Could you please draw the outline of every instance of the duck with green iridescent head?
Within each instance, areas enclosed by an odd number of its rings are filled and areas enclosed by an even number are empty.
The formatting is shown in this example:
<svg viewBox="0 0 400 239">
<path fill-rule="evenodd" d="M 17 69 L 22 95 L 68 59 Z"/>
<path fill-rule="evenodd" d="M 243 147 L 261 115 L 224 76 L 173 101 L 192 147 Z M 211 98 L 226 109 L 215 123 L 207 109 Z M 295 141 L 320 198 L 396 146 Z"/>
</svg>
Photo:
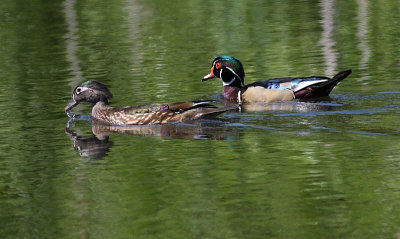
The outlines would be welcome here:
<svg viewBox="0 0 400 239">
<path fill-rule="evenodd" d="M 237 59 L 231 56 L 218 56 L 212 62 L 211 72 L 202 79 L 203 82 L 213 78 L 221 78 L 223 85 L 223 95 L 224 99 L 233 102 L 243 103 L 244 102 L 268 102 L 289 101 L 297 99 L 303 100 L 304 99 L 327 97 L 335 86 L 342 80 L 346 78 L 353 71 L 349 70 L 343 71 L 331 78 L 323 76 L 295 77 L 275 78 L 264 81 L 255 82 L 248 85 L 245 84 L 245 72 L 242 63 Z"/>
<path fill-rule="evenodd" d="M 120 107 L 113 107 L 108 104 L 108 99 L 112 98 L 112 95 L 108 89 L 103 83 L 96 81 L 87 81 L 74 88 L 70 102 L 65 108 L 65 112 L 69 115 L 72 108 L 81 103 L 93 104 L 92 113 L 93 119 L 111 125 L 150 125 L 177 122 L 183 122 L 195 120 L 203 118 L 212 117 L 227 111 L 236 109 L 236 106 L 224 107 L 216 107 L 210 104 L 212 102 L 207 100 L 199 101 L 194 101 L 163 104 L 153 104 L 140 106 Z"/>
</svg>

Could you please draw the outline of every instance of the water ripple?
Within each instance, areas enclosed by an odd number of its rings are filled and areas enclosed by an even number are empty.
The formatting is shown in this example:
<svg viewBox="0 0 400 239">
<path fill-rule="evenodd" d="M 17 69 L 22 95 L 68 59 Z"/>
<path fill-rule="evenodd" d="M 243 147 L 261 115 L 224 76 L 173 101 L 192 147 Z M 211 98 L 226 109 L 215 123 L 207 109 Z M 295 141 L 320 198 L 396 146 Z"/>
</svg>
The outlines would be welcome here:
<svg viewBox="0 0 400 239">
<path fill-rule="evenodd" d="M 367 114 L 384 113 L 395 110 L 393 109 L 381 109 L 378 108 L 374 109 L 370 109 L 350 110 L 334 111 L 314 112 L 304 112 L 286 113 L 274 114 L 274 116 L 284 117 L 291 116 L 299 116 L 310 117 L 324 115 L 335 115 L 339 114 L 346 115 L 354 115 Z"/>
</svg>

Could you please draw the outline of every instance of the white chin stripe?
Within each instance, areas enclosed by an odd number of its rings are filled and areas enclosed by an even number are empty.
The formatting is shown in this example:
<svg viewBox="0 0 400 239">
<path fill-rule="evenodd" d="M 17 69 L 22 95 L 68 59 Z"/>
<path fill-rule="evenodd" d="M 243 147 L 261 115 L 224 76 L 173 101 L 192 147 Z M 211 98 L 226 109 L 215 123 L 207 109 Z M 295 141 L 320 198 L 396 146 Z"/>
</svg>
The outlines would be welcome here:
<svg viewBox="0 0 400 239">
<path fill-rule="evenodd" d="M 245 85 L 244 79 L 243 79 L 237 75 L 235 71 L 228 67 L 225 67 L 228 69 L 240 80 L 241 84 Z"/>
<path fill-rule="evenodd" d="M 225 68 L 229 69 L 235 76 L 231 81 L 227 82 L 223 81 L 222 78 L 222 73 L 223 69 L 221 69 L 220 74 L 220 79 L 222 80 L 223 84 L 223 86 L 228 86 L 232 84 L 236 79 L 236 76 L 240 81 L 240 78 L 231 68 L 227 67 Z"/>
<path fill-rule="evenodd" d="M 223 82 L 223 86 L 228 86 L 232 84 L 236 79 L 235 76 L 231 81 L 227 82 L 221 81 Z"/>
</svg>

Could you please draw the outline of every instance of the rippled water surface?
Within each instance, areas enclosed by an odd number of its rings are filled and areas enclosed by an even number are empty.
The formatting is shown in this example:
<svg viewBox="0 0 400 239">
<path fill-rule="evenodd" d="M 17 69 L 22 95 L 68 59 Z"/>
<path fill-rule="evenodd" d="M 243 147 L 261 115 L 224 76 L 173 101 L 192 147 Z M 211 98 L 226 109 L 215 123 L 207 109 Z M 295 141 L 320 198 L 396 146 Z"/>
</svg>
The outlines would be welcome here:
<svg viewBox="0 0 400 239">
<path fill-rule="evenodd" d="M 3 0 L 0 4 L 0 170 L 0 238 L 400 238 L 400 87 L 400 3 L 396 0 L 383 1 L 363 0 L 337 1 L 168 1 L 120 0 L 103 2 L 90 0 L 19 1 Z M 201 78 L 209 72 L 212 59 L 220 55 L 232 55 L 241 60 L 245 66 L 247 83 L 275 77 L 321 75 L 332 76 L 339 71 L 352 68 L 353 73 L 332 91 L 330 98 L 304 102 L 289 102 L 243 105 L 240 112 L 228 112 L 216 118 L 187 123 L 152 126 L 121 127 L 98 125 L 90 121 L 90 105 L 77 106 L 73 112 L 80 115 L 77 120 L 70 122 L 64 111 L 74 87 L 86 79 L 103 81 L 114 94 L 111 105 L 135 105 L 205 99 L 213 99 L 221 105 L 222 83 L 217 79 L 202 83 Z"/>
</svg>

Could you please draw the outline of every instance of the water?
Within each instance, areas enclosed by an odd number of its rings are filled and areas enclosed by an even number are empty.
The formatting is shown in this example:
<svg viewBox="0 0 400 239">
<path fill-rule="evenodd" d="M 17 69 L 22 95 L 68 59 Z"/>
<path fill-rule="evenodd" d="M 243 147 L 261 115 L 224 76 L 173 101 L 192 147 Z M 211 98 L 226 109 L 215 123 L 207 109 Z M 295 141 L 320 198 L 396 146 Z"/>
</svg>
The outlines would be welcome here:
<svg viewBox="0 0 400 239">
<path fill-rule="evenodd" d="M 3 0 L 0 7 L 0 135 L 0 238 L 399 238 L 400 232 L 400 146 L 399 142 L 400 94 L 397 84 L 400 78 L 400 6 L 398 1 L 290 1 L 283 3 L 279 1 L 142 1 L 120 0 L 105 2 L 82 0 L 20 2 Z M 219 55 L 234 55 L 245 65 L 247 83 L 274 77 L 321 75 L 331 76 L 341 70 L 352 68 L 354 72 L 333 91 L 330 98 L 317 101 L 245 105 L 240 112 L 229 112 L 215 119 L 183 124 L 131 127 L 106 127 L 90 123 L 90 106 L 80 106 L 73 110 L 82 117 L 71 123 L 63 111 L 70 98 L 73 88 L 85 79 L 99 80 L 107 84 L 114 95 L 112 105 L 134 105 L 204 99 L 215 99 L 221 105 L 221 82 L 215 79 L 202 84 L 201 78 L 209 72 L 212 59 Z"/>
</svg>

